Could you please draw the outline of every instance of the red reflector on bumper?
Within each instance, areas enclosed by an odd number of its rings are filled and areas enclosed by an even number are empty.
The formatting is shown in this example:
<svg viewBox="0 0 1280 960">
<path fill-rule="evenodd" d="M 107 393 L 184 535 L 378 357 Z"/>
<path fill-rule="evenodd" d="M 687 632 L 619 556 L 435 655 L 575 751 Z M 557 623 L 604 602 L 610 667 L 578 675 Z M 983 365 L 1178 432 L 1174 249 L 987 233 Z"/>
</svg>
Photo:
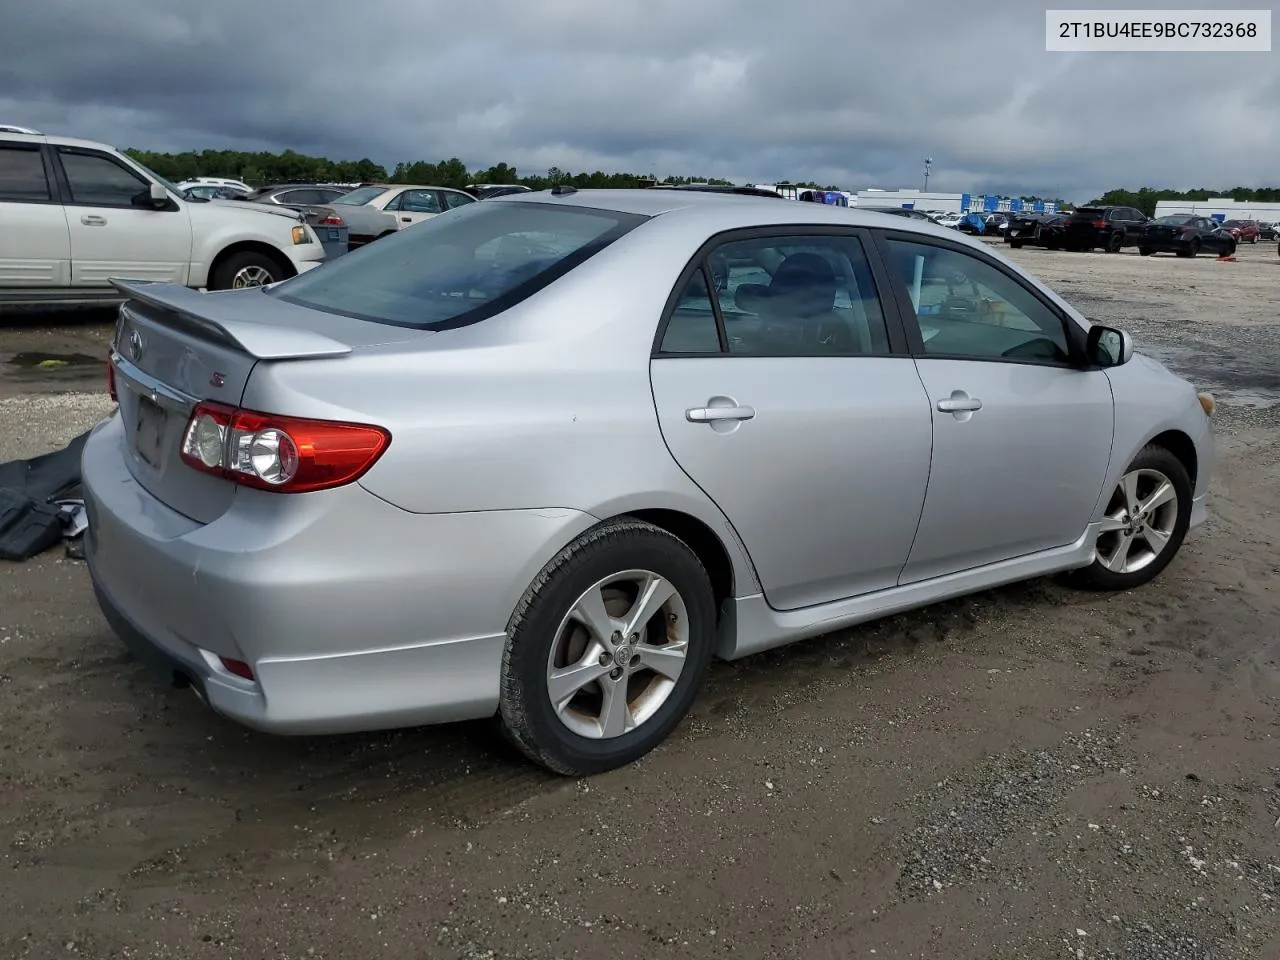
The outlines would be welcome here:
<svg viewBox="0 0 1280 960">
<path fill-rule="evenodd" d="M 231 673 L 235 675 L 251 681 L 255 680 L 252 670 L 248 664 L 242 661 L 224 657 L 219 657 L 221 664 Z"/>
</svg>

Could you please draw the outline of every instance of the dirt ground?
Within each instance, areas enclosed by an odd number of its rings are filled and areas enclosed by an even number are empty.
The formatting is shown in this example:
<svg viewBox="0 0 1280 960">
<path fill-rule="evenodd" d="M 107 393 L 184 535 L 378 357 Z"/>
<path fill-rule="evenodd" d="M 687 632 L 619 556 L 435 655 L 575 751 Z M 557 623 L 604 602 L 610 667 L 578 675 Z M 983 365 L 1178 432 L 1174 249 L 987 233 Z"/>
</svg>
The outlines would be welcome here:
<svg viewBox="0 0 1280 960">
<path fill-rule="evenodd" d="M 56 552 L 0 570 L 0 956 L 19 958 L 642 958 L 774 957 L 960 960 L 1214 960 L 1280 957 L 1280 512 L 1280 353 L 1275 342 L 1280 260 L 1272 243 L 1243 248 L 1237 262 L 1023 250 L 1013 254 L 1094 317 L 1130 328 L 1140 344 L 1218 395 L 1220 460 L 1212 486 L 1211 518 L 1157 583 L 1127 595 L 1098 596 L 1037 580 L 714 668 L 707 688 L 671 741 L 633 767 L 586 781 L 556 779 L 524 765 L 484 723 L 329 739 L 271 739 L 211 716 L 190 693 L 168 690 L 127 656 L 96 611 L 83 565 Z M 106 413 L 101 364 L 105 326 L 0 329 L 0 461 L 52 449 Z M 48 371 L 7 362 L 18 352 L 94 358 Z"/>
</svg>

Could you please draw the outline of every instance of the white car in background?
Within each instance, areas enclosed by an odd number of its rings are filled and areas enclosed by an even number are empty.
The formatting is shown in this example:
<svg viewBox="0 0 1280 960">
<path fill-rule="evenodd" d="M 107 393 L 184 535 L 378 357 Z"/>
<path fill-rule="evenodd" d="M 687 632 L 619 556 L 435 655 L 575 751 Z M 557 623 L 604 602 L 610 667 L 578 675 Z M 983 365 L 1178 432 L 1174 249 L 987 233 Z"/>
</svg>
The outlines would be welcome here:
<svg viewBox="0 0 1280 960">
<path fill-rule="evenodd" d="M 458 189 L 407 184 L 381 184 L 364 184 L 323 205 L 313 205 L 307 208 L 321 218 L 330 213 L 340 218 L 349 227 L 349 244 L 353 249 L 412 225 L 432 218 L 448 210 L 476 202 L 475 196 Z"/>
<path fill-rule="evenodd" d="M 935 222 L 941 226 L 953 229 L 957 229 L 966 216 L 961 213 L 952 212 L 942 214 L 936 218 Z"/>
<path fill-rule="evenodd" d="M 228 187 L 246 194 L 253 192 L 253 188 L 241 180 L 229 178 L 207 177 L 193 177 L 176 185 L 181 189 L 204 186 Z"/>
<path fill-rule="evenodd" d="M 0 306 L 58 306 L 119 303 L 122 297 L 109 281 L 119 278 L 158 281 L 213 290 L 260 286 L 298 275 L 322 263 L 326 255 L 319 238 L 299 213 L 287 208 L 224 200 L 186 200 L 181 190 L 109 145 L 30 132 L 0 132 Z"/>
</svg>

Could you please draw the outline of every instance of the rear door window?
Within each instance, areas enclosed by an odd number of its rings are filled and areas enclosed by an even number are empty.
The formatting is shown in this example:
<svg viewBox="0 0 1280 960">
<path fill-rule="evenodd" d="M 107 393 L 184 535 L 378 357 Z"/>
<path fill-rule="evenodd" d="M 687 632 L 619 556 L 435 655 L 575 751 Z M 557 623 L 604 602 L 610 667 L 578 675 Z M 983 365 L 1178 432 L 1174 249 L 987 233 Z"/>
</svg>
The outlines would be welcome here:
<svg viewBox="0 0 1280 960">
<path fill-rule="evenodd" d="M 288 280 L 267 292 L 288 302 L 370 321 L 429 330 L 451 329 L 481 320 L 510 308 L 559 278 L 649 218 L 615 211 L 537 203 L 473 204 L 460 207 L 448 216 L 432 218 L 337 259 L 320 269 Z"/>
<path fill-rule="evenodd" d="M 38 202 L 51 200 L 51 194 L 40 150 L 36 144 L 0 143 L 0 202 Z"/>
<path fill-rule="evenodd" d="M 730 355 L 771 356 L 870 356 L 890 354 L 886 320 L 861 240 L 855 236 L 795 236 L 762 237 L 727 242 L 715 248 L 685 287 L 670 318 L 659 349 L 664 353 L 704 353 L 720 351 L 716 313 L 722 318 L 726 349 Z M 714 303 L 706 279 L 709 275 L 714 292 Z"/>
</svg>

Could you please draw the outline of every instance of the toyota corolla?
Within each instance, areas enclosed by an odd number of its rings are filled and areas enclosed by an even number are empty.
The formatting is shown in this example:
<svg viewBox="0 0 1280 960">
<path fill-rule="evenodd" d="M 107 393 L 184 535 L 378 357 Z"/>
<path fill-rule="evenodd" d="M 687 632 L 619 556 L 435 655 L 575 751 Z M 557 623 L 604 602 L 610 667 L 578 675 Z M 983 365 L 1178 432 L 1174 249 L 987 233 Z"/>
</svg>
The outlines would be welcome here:
<svg viewBox="0 0 1280 960">
<path fill-rule="evenodd" d="M 1125 332 L 1090 323 L 1048 288 L 985 245 L 923 220 L 743 196 L 671 191 L 579 191 L 558 188 L 467 205 L 271 288 L 204 294 L 168 284 L 127 283 L 108 370 L 118 410 L 95 428 L 83 451 L 89 566 L 101 608 L 120 637 L 223 715 L 266 732 L 319 734 L 494 717 L 525 755 L 562 774 L 596 773 L 640 758 L 678 726 L 715 657 L 733 658 L 1011 581 L 1067 571 L 1085 587 L 1132 589 L 1160 574 L 1204 513 L 1212 459 L 1212 398 L 1137 352 Z"/>
</svg>

